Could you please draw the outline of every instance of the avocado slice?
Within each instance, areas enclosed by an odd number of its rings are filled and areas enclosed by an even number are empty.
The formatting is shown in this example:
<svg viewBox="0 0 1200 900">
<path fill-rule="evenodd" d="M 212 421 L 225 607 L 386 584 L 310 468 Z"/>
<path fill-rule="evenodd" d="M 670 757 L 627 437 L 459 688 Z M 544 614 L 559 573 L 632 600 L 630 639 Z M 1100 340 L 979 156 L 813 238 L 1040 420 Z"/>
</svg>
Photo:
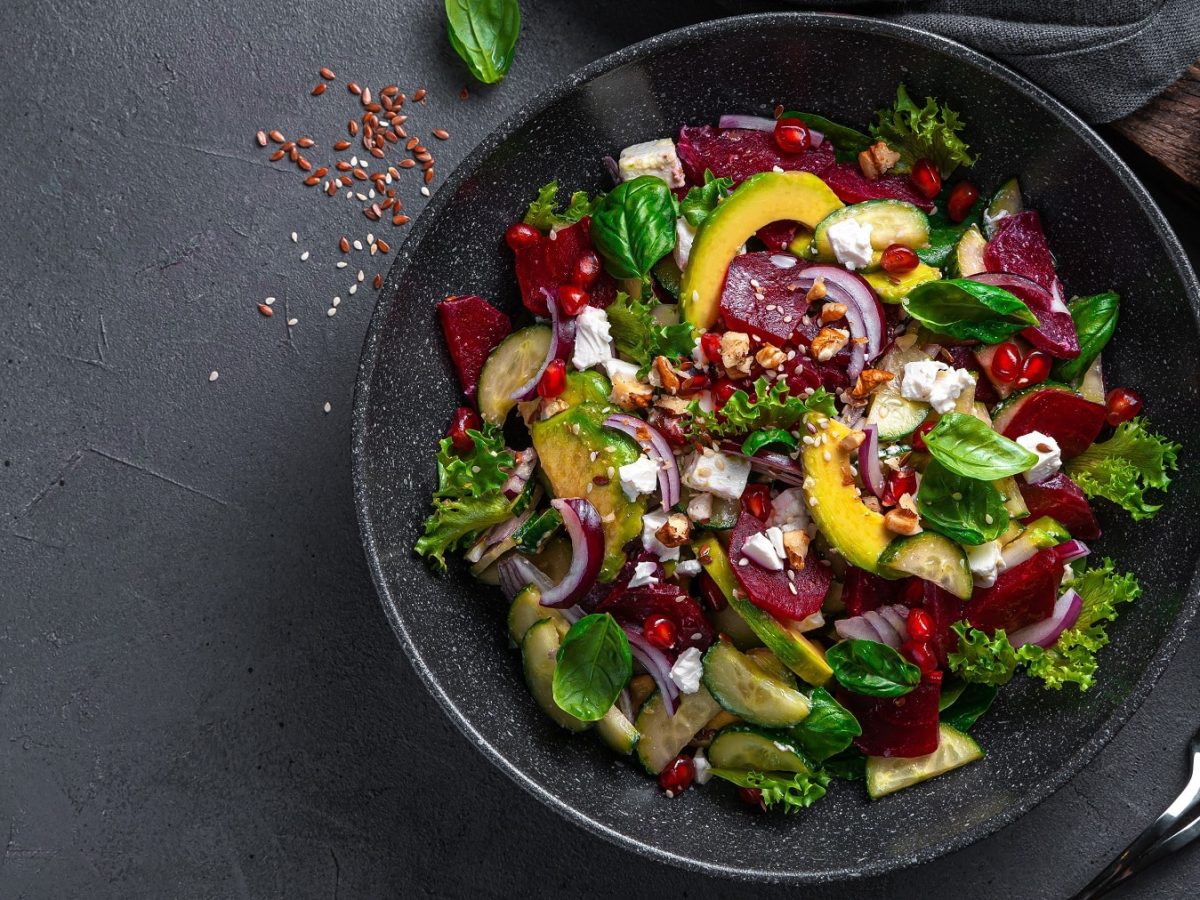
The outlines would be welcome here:
<svg viewBox="0 0 1200 900">
<path fill-rule="evenodd" d="M 600 372 L 590 370 L 579 372 L 572 372 L 567 375 L 566 386 L 558 398 L 573 407 L 583 403 L 592 403 L 606 415 L 614 410 L 609 399 L 612 388 L 608 379 Z"/>
<path fill-rule="evenodd" d="M 608 410 L 593 401 L 586 400 L 546 420 L 533 423 L 530 430 L 543 472 L 548 479 L 552 493 L 559 498 L 585 498 L 593 504 L 602 518 L 605 537 L 605 558 L 599 577 L 601 581 L 610 581 L 618 573 L 625 560 L 623 546 L 641 533 L 645 500 L 629 501 L 622 490 L 616 469 L 637 459 L 641 451 L 635 441 L 621 433 L 602 426 Z"/>
<path fill-rule="evenodd" d="M 863 276 L 875 291 L 883 303 L 898 304 L 919 284 L 940 279 L 942 273 L 935 267 L 920 263 L 913 270 L 898 276 L 891 275 L 885 271 L 867 272 Z"/>
<path fill-rule="evenodd" d="M 839 422 L 820 415 L 809 415 L 805 421 L 817 427 L 815 443 L 803 445 L 802 460 L 806 474 L 805 489 L 811 516 L 827 539 L 848 562 L 867 571 L 886 577 L 895 577 L 878 566 L 879 558 L 894 537 L 885 526 L 883 516 L 865 505 L 856 491 L 853 483 L 847 484 L 843 474 L 849 471 L 851 453 L 840 448 L 841 440 L 851 433 L 851 429 Z"/>
<path fill-rule="evenodd" d="M 759 229 L 773 222 L 783 220 L 796 221 L 811 230 L 831 212 L 844 206 L 831 189 L 814 174 L 803 172 L 762 172 L 749 177 L 703 221 L 696 235 L 681 283 L 681 301 L 684 320 L 700 328 L 711 328 L 718 316 L 721 291 L 729 264 L 745 241 Z"/>
</svg>

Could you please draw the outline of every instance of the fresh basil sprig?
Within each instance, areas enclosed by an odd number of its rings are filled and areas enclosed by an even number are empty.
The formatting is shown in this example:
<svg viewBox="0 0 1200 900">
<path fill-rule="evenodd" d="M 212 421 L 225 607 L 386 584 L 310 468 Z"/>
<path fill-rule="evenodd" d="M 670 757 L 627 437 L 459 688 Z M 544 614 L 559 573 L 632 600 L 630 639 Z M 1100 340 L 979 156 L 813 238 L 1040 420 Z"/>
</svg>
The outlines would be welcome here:
<svg viewBox="0 0 1200 900">
<path fill-rule="evenodd" d="M 597 721 L 606 714 L 632 675 L 632 658 L 627 636 L 609 613 L 587 615 L 571 626 L 559 649 L 552 684 L 554 702 L 566 712 L 584 721 Z"/>
<path fill-rule="evenodd" d="M 882 697 L 900 697 L 910 692 L 921 682 L 921 673 L 918 667 L 908 662 L 895 650 L 886 644 L 858 639 L 849 639 L 836 644 L 827 651 L 826 658 L 839 684 L 848 690 L 869 696 Z"/>
<path fill-rule="evenodd" d="M 1008 529 L 1009 515 L 998 490 L 989 482 L 964 477 L 948 469 L 935 460 L 930 462 L 923 474 L 916 498 L 921 518 L 928 527 L 962 544 L 979 545 L 996 539 Z"/>
<path fill-rule="evenodd" d="M 968 731 L 981 716 L 990 708 L 998 693 L 998 687 L 994 685 L 975 683 L 968 683 L 955 701 L 940 714 L 940 721 L 962 732 Z"/>
<path fill-rule="evenodd" d="M 747 456 L 752 456 L 760 450 L 772 445 L 776 445 L 788 450 L 795 450 L 798 445 L 795 437 L 788 431 L 781 428 L 765 428 L 756 431 L 747 436 L 741 447 L 741 452 Z"/>
<path fill-rule="evenodd" d="M 1024 302 L 1008 291 L 1001 288 L 968 279 L 949 279 L 923 283 L 912 290 L 904 303 L 908 313 L 932 331 L 959 340 L 978 340 L 987 344 L 999 343 L 1025 328 L 1038 325 L 1039 321 Z"/>
<path fill-rule="evenodd" d="M 947 412 L 924 438 L 927 450 L 935 459 L 948 469 L 967 478 L 990 481 L 1018 474 L 1031 468 L 1037 461 L 1037 455 L 1014 441 L 1001 435 L 979 419 L 963 413 Z"/>
<path fill-rule="evenodd" d="M 673 249 L 675 244 L 675 212 L 673 196 L 665 181 L 648 174 L 622 183 L 606 196 L 593 213 L 590 235 L 610 274 L 617 279 L 645 279 L 654 264 Z"/>
<path fill-rule="evenodd" d="M 452 47 L 479 81 L 489 84 L 499 82 L 511 67 L 516 43 L 520 28 L 520 14 L 517 0 L 445 0 L 448 36 Z"/>
<path fill-rule="evenodd" d="M 810 712 L 802 722 L 790 729 L 790 735 L 801 747 L 808 756 L 818 763 L 845 750 L 862 731 L 854 715 L 837 702 L 824 688 L 817 687 L 810 692 Z"/>
<path fill-rule="evenodd" d="M 1073 359 L 1057 361 L 1053 371 L 1053 377 L 1064 382 L 1075 382 L 1081 378 L 1112 337 L 1117 323 L 1119 304 L 1119 294 L 1109 291 L 1094 296 L 1077 298 L 1067 304 L 1075 325 L 1081 350 L 1080 355 Z"/>
<path fill-rule="evenodd" d="M 723 196 L 727 194 L 733 186 L 732 178 L 726 177 L 716 178 L 711 171 L 706 169 L 703 186 L 693 187 L 682 200 L 679 211 L 692 227 L 698 227 L 717 206 Z"/>
</svg>

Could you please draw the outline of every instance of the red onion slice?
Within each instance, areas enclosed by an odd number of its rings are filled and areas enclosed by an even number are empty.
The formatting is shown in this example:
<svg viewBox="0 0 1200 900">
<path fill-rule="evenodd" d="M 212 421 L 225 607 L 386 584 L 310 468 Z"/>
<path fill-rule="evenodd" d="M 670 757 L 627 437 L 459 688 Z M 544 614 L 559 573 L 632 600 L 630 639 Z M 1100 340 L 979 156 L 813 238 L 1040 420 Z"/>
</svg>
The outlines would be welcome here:
<svg viewBox="0 0 1200 900">
<path fill-rule="evenodd" d="M 720 451 L 727 455 L 749 460 L 752 469 L 757 472 L 768 475 L 777 480 L 793 486 L 802 486 L 805 476 L 802 468 L 798 462 L 786 454 L 763 450 L 752 456 L 748 456 L 742 453 L 738 444 L 731 441 L 721 441 Z"/>
<path fill-rule="evenodd" d="M 552 580 L 527 558 L 518 553 L 513 553 L 501 560 L 497 569 L 502 593 L 511 602 L 522 589 L 531 584 L 544 591 L 554 586 Z"/>
<path fill-rule="evenodd" d="M 534 376 L 511 395 L 511 399 L 521 402 L 534 399 L 537 395 L 537 386 L 542 376 L 551 362 L 556 358 L 568 361 L 573 355 L 576 326 L 574 317 L 562 315 L 559 310 L 556 293 L 542 287 L 547 307 L 550 313 L 553 338 L 548 349 L 546 358 Z"/>
<path fill-rule="evenodd" d="M 541 605 L 550 607 L 563 608 L 573 606 L 586 595 L 596 580 L 602 566 L 604 554 L 604 537 L 600 515 L 591 502 L 581 498 L 554 499 L 550 504 L 562 514 L 563 523 L 572 544 L 572 559 L 568 571 L 558 584 L 542 591 Z"/>
<path fill-rule="evenodd" d="M 851 381 L 855 380 L 865 367 L 866 363 L 875 359 L 883 350 L 886 338 L 886 326 L 883 310 L 876 296 L 866 281 L 856 274 L 835 266 L 817 265 L 805 269 L 797 275 L 798 289 L 807 290 L 819 278 L 823 278 L 829 299 L 843 304 L 847 307 L 846 318 L 849 325 L 852 338 L 866 338 L 866 343 L 852 343 L 851 359 L 846 371 Z"/>
<path fill-rule="evenodd" d="M 681 482 L 673 451 L 668 441 L 660 431 L 637 417 L 623 413 L 617 413 L 608 417 L 603 424 L 632 437 L 658 466 L 658 480 L 663 508 L 668 510 L 680 501 L 681 494 Z"/>
<path fill-rule="evenodd" d="M 528 520 L 534 511 L 533 503 L 520 515 L 509 519 L 491 528 L 487 533 L 484 540 L 484 547 L 491 547 L 509 537 L 522 525 Z"/>
<path fill-rule="evenodd" d="M 1045 620 L 1018 630 L 1008 637 L 1013 648 L 1019 648 L 1027 644 L 1033 644 L 1045 648 L 1052 647 L 1064 631 L 1074 626 L 1082 612 L 1083 598 L 1073 589 L 1067 589 L 1056 602 L 1051 615 Z"/>
<path fill-rule="evenodd" d="M 834 622 L 834 629 L 841 639 L 863 639 L 886 644 L 893 648 L 898 648 L 908 637 L 907 622 L 908 608 L 898 603 Z"/>
<path fill-rule="evenodd" d="M 1073 539 L 1055 547 L 1055 552 L 1058 560 L 1064 563 L 1069 563 L 1075 560 L 1088 556 L 1091 552 L 1089 547 L 1084 542 Z"/>
<path fill-rule="evenodd" d="M 882 642 L 880 635 L 866 619 L 860 616 L 835 621 L 834 627 L 838 636 L 843 639 L 854 639 L 867 640 L 878 643 Z"/>
<path fill-rule="evenodd" d="M 877 610 L 863 612 L 862 617 L 879 633 L 882 642 L 893 648 L 898 648 L 901 643 L 901 638 L 897 630 L 893 628 L 886 618 Z"/>
<path fill-rule="evenodd" d="M 895 605 L 879 607 L 878 612 L 897 633 L 902 642 L 908 639 L 907 618 L 908 611 L 906 607 Z"/>
<path fill-rule="evenodd" d="M 747 115 L 727 114 L 719 118 L 718 127 L 722 129 L 741 129 L 773 132 L 777 121 L 771 118 Z M 810 136 L 810 146 L 815 147 L 820 147 L 825 138 L 824 134 L 811 128 L 808 128 Z"/>
<path fill-rule="evenodd" d="M 629 639 L 631 654 L 646 670 L 656 683 L 669 716 L 673 717 L 679 706 L 680 690 L 670 676 L 672 664 L 669 658 L 659 649 L 648 642 L 640 630 L 627 625 L 621 626 Z"/>
<path fill-rule="evenodd" d="M 886 484 L 879 456 L 879 446 L 877 426 L 873 424 L 869 424 L 862 429 L 866 437 L 858 449 L 858 462 L 859 474 L 865 486 L 878 498 L 882 498 L 885 490 Z"/>
<path fill-rule="evenodd" d="M 516 454 L 516 464 L 509 478 L 504 484 L 503 489 L 505 496 L 510 500 L 514 500 L 522 492 L 538 461 L 536 451 L 531 447 Z"/>
</svg>

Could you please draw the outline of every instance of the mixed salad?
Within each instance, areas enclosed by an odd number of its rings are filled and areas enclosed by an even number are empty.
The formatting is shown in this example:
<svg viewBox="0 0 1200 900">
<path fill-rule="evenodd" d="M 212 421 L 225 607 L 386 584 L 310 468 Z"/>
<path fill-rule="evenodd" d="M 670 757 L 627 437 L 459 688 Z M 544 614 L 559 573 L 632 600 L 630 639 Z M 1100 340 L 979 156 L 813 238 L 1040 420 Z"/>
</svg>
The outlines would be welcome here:
<svg viewBox="0 0 1200 900">
<path fill-rule="evenodd" d="M 450 296 L 437 311 L 465 396 L 438 451 L 434 508 L 415 550 L 443 570 L 449 550 L 463 550 L 473 576 L 500 587 L 511 603 L 507 623 L 533 697 L 549 717 L 569 731 L 595 730 L 617 753 L 634 756 L 670 797 L 713 778 L 732 783 L 749 805 L 794 811 L 822 798 L 831 778 L 864 779 L 871 798 L 878 798 L 983 757 L 969 730 L 1016 671 L 1053 689 L 1089 689 L 1118 608 L 1141 593 L 1136 579 L 1088 552 L 1101 531 L 1091 504 L 1099 498 L 1140 520 L 1157 513 L 1179 446 L 1150 430 L 1137 392 L 1105 385 L 1100 355 L 1116 327 L 1120 298 L 1111 291 L 1067 299 L 1037 211 L 1026 206 L 1016 177 L 985 198 L 963 171 L 975 163 L 958 114 L 931 98 L 917 104 L 903 88 L 865 132 L 811 113 L 777 110 L 774 118 L 726 115 L 716 125 L 683 126 L 677 137 L 638 144 L 605 161 L 616 186 L 597 197 L 547 184 L 506 234 L 526 315 L 519 324 L 478 296 Z"/>
</svg>

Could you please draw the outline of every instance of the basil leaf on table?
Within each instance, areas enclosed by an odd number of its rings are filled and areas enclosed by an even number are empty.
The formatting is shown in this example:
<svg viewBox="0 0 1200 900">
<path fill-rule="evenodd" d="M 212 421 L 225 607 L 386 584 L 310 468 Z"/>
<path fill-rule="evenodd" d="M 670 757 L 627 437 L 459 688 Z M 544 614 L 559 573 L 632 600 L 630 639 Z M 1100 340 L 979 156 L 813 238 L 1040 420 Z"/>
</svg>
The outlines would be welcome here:
<svg viewBox="0 0 1200 900">
<path fill-rule="evenodd" d="M 978 340 L 987 344 L 999 343 L 1025 328 L 1038 325 L 1039 321 L 1022 300 L 1004 289 L 968 279 L 948 279 L 923 283 L 912 290 L 904 304 L 909 314 L 935 333 L 959 340 Z"/>
<path fill-rule="evenodd" d="M 908 662 L 895 650 L 886 644 L 858 639 L 849 639 L 836 644 L 827 651 L 826 658 L 839 684 L 848 690 L 868 696 L 883 697 L 899 697 L 911 692 L 921 681 L 921 673 L 918 667 Z"/>
<path fill-rule="evenodd" d="M 704 175 L 705 185 L 691 188 L 680 204 L 680 213 L 692 227 L 698 227 L 717 206 L 721 198 L 729 192 L 733 185 L 732 179 L 728 177 L 715 177 L 710 170 L 706 169 Z"/>
<path fill-rule="evenodd" d="M 920 515 L 927 526 L 959 543 L 967 545 L 979 545 L 996 539 L 1008 529 L 1009 515 L 999 492 L 990 482 L 964 477 L 949 470 L 935 460 L 929 463 L 922 477 L 916 498 Z"/>
<path fill-rule="evenodd" d="M 861 727 L 854 716 L 840 704 L 824 688 L 816 687 L 809 694 L 810 712 L 804 720 L 790 730 L 790 734 L 810 758 L 819 763 L 847 749 L 855 737 L 861 735 Z"/>
<path fill-rule="evenodd" d="M 760 450 L 771 445 L 777 445 L 788 450 L 795 450 L 797 446 L 797 441 L 791 433 L 781 428 L 765 428 L 756 431 L 747 436 L 741 447 L 741 452 L 747 456 L 752 456 Z"/>
<path fill-rule="evenodd" d="M 502 79 L 511 66 L 520 27 L 520 14 L 517 0 L 445 0 L 448 36 L 452 46 L 476 79 L 487 84 L 496 83 Z"/>
<path fill-rule="evenodd" d="M 1109 291 L 1097 295 L 1073 299 L 1067 305 L 1075 325 L 1081 350 L 1080 355 L 1074 359 L 1057 361 L 1053 371 L 1053 377 L 1064 382 L 1075 382 L 1081 378 L 1112 337 L 1117 323 L 1119 304 L 1119 294 Z"/>
<path fill-rule="evenodd" d="M 1018 474 L 1031 468 L 1037 461 L 1037 455 L 1014 441 L 999 434 L 981 420 L 963 413 L 949 412 L 944 415 L 924 439 L 928 452 L 946 468 L 967 478 L 990 481 Z"/>
<path fill-rule="evenodd" d="M 785 111 L 778 118 L 800 118 L 806 126 L 819 132 L 827 139 L 832 141 L 838 161 L 857 161 L 857 154 L 875 143 L 870 136 L 853 128 L 842 125 L 817 114 L 793 111 Z"/>
<path fill-rule="evenodd" d="M 554 702 L 566 712 L 584 721 L 597 721 L 607 713 L 632 675 L 632 658 L 627 636 L 609 613 L 589 615 L 579 620 L 570 628 L 559 649 L 552 684 Z"/>
<path fill-rule="evenodd" d="M 968 683 L 960 695 L 940 716 L 940 721 L 962 732 L 967 732 L 982 715 L 990 708 L 998 693 L 998 687 L 994 685 L 975 683 Z"/>
<path fill-rule="evenodd" d="M 665 182 L 648 174 L 620 184 L 604 198 L 593 213 L 590 233 L 593 244 L 604 260 L 608 273 L 619 279 L 645 279 L 653 265 L 674 248 L 676 240 L 673 195 Z"/>
</svg>

